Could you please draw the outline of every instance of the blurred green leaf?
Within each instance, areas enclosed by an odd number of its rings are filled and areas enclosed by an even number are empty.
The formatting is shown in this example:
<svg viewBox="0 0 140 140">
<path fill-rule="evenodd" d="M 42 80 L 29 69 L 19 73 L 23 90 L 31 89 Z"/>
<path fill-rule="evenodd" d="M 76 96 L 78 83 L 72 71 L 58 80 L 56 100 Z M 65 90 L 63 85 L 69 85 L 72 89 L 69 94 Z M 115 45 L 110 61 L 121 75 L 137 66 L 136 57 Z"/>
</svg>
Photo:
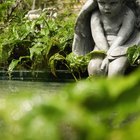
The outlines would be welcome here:
<svg viewBox="0 0 140 140">
<path fill-rule="evenodd" d="M 140 46 L 135 45 L 133 46 L 128 48 L 127 54 L 128 58 L 129 61 L 131 65 L 138 65 L 137 60 L 140 59 Z"/>
</svg>

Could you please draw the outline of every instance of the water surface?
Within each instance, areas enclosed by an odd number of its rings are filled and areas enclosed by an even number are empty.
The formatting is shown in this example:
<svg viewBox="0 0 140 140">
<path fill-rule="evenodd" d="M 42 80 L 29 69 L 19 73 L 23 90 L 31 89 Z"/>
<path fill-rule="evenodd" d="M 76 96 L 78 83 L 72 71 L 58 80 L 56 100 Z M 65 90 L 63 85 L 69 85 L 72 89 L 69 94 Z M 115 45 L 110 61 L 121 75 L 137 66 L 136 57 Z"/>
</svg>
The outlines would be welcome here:
<svg viewBox="0 0 140 140">
<path fill-rule="evenodd" d="M 27 81 L 23 81 L 7 80 L 0 80 L 0 94 L 3 95 L 7 94 L 28 93 L 43 94 L 49 94 L 56 93 L 61 89 L 63 88 L 61 87 L 65 87 L 63 86 L 67 84 L 66 83 L 58 82 L 41 82 Z"/>
</svg>

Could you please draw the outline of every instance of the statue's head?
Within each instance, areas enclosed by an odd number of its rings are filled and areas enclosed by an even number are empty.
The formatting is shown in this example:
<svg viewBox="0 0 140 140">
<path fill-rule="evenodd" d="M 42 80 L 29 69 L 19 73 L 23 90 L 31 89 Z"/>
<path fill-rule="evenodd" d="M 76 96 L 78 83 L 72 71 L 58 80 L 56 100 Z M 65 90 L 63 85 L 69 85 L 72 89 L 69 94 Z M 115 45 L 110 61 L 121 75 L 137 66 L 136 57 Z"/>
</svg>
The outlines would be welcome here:
<svg viewBox="0 0 140 140">
<path fill-rule="evenodd" d="M 117 15 L 122 11 L 124 3 L 124 0 L 96 0 L 100 11 L 102 15 L 104 15 L 109 17 L 113 17 Z"/>
</svg>

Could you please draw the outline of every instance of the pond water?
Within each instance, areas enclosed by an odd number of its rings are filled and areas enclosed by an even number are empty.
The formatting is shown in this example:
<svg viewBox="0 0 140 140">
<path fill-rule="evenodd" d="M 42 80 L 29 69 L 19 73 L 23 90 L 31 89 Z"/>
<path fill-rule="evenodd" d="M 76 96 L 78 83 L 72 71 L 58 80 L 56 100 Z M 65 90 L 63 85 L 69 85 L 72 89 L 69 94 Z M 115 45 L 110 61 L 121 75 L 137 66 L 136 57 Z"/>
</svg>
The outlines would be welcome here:
<svg viewBox="0 0 140 140">
<path fill-rule="evenodd" d="M 8 80 L 0 80 L 0 95 L 14 94 L 21 93 L 27 93 L 44 94 L 49 94 L 56 93 L 63 87 L 68 83 L 58 82 L 40 82 L 28 81 L 24 81 Z"/>
</svg>

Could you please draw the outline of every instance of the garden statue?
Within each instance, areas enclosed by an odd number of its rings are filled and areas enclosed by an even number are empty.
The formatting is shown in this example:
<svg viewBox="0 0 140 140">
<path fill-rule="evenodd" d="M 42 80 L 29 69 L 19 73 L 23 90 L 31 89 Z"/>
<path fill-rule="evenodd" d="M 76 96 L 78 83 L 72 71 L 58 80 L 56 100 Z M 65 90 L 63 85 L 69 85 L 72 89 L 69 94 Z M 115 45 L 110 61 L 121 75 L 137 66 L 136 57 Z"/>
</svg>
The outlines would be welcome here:
<svg viewBox="0 0 140 140">
<path fill-rule="evenodd" d="M 120 75 L 124 74 L 124 73 L 126 69 L 129 65 L 129 63 L 126 55 L 128 47 L 130 47 L 134 45 L 139 45 L 140 43 L 140 32 L 138 28 L 140 24 L 139 19 L 139 1 L 133 0 L 87 0 L 83 7 L 82 8 L 77 19 L 76 24 L 73 44 L 72 49 L 73 53 L 77 55 L 84 55 L 92 51 L 104 52 L 107 55 L 97 55 L 93 57 L 90 61 L 88 65 L 88 74 L 91 75 L 105 75 L 109 76 Z"/>
</svg>

